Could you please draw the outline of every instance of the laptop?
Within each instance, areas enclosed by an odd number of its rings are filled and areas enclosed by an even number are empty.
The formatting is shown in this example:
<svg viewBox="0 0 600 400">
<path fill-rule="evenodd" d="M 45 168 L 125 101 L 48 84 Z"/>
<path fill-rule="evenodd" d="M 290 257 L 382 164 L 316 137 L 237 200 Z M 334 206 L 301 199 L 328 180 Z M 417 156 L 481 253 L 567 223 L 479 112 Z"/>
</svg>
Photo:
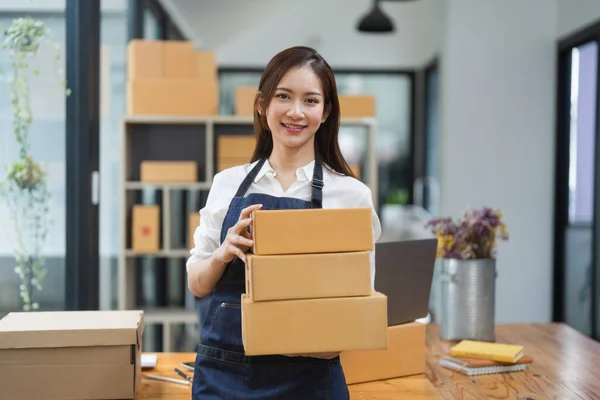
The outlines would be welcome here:
<svg viewBox="0 0 600 400">
<path fill-rule="evenodd" d="M 386 295 L 388 299 L 388 327 L 413 321 L 427 316 L 437 248 L 437 238 L 422 239 L 376 243 L 375 252 L 375 290 Z"/>
</svg>

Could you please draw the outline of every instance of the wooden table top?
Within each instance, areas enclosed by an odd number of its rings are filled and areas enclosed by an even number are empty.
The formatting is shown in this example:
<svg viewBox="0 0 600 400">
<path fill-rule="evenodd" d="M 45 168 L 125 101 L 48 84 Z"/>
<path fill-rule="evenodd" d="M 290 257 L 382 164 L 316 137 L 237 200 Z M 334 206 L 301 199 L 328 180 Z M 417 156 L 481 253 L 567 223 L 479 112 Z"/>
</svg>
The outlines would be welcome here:
<svg viewBox="0 0 600 400">
<path fill-rule="evenodd" d="M 536 400 L 541 399 L 574 400 L 583 400 L 600 399 L 600 344 L 565 324 L 520 324 L 496 326 L 496 342 L 524 345 L 525 353 L 533 358 L 533 362 L 526 371 L 502 374 L 484 375 L 469 377 L 438 366 L 437 361 L 446 354 L 454 343 L 439 340 L 439 328 L 437 324 L 427 326 L 427 375 L 444 399 L 503 399 Z"/>
<path fill-rule="evenodd" d="M 496 327 L 497 342 L 521 344 L 525 346 L 525 352 L 535 360 L 526 371 L 513 373 L 469 377 L 438 366 L 437 362 L 454 343 L 439 340 L 439 326 L 432 324 L 427 326 L 427 366 L 425 375 L 421 375 L 350 385 L 351 399 L 369 400 L 484 399 L 516 399 L 523 400 L 554 399 L 577 400 L 600 399 L 600 344 L 564 324 L 528 324 L 500 325 Z M 172 369 L 179 367 L 181 362 L 194 361 L 196 353 L 159 353 L 157 367 L 149 371 L 144 371 L 136 399 L 157 399 L 190 400 L 191 387 L 174 383 L 152 380 L 145 377 L 147 373 L 182 379 Z"/>
</svg>

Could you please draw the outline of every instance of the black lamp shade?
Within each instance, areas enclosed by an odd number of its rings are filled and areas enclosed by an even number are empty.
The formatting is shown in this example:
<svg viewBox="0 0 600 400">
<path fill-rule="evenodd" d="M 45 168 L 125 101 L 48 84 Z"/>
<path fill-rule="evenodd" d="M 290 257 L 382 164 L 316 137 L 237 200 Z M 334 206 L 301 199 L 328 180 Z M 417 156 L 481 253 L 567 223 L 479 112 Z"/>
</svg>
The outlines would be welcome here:
<svg viewBox="0 0 600 400">
<path fill-rule="evenodd" d="M 373 9 L 359 21 L 358 30 L 362 32 L 373 32 L 377 33 L 394 32 L 394 26 L 392 20 L 386 15 L 382 12 L 378 5 L 375 5 Z"/>
</svg>

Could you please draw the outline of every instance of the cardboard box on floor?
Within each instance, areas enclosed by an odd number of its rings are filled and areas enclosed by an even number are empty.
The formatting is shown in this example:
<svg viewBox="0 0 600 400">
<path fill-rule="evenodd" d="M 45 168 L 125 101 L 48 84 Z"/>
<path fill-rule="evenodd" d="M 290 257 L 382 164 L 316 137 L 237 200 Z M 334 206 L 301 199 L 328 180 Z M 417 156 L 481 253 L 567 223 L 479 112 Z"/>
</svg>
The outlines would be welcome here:
<svg viewBox="0 0 600 400">
<path fill-rule="evenodd" d="M 367 207 L 359 208 L 274 210 L 259 210 L 252 213 L 253 223 L 252 229 L 254 243 L 251 252 L 258 255 L 291 254 L 326 253 L 354 251 L 373 251 L 372 209 Z"/>
<path fill-rule="evenodd" d="M 374 291 L 370 296 L 252 302 L 248 295 L 242 295 L 242 336 L 245 353 L 251 355 L 287 354 L 375 349 L 385 349 L 387 345 L 387 296 Z"/>
<path fill-rule="evenodd" d="M 425 333 L 426 325 L 419 322 L 412 322 L 388 327 L 388 340 L 387 349 L 381 350 L 353 351 L 346 351 L 341 353 L 340 358 L 345 375 L 347 384 L 351 384 L 421 374 L 425 372 L 426 358 L 426 342 Z"/>
<path fill-rule="evenodd" d="M 252 301 L 263 301 L 320 298 L 356 296 L 367 296 L 371 294 L 370 264 L 370 252 L 354 252 L 288 255 L 270 255 L 264 256 L 248 254 L 246 261 L 246 293 Z"/>
<path fill-rule="evenodd" d="M 141 357 L 144 323 L 142 311 L 62 311 L 58 312 L 34 312 L 10 313 L 0 321 L 0 392 L 3 400 L 53 400 L 134 399 L 141 375 Z"/>
</svg>

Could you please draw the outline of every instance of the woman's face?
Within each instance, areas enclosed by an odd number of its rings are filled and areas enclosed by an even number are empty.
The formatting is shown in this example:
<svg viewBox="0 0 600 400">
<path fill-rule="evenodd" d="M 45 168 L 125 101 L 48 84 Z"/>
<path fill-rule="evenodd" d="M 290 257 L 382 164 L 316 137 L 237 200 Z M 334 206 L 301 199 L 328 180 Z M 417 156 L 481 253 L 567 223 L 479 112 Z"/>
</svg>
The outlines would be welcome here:
<svg viewBox="0 0 600 400">
<path fill-rule="evenodd" d="M 281 145 L 298 149 L 307 146 L 314 148 L 314 136 L 320 125 L 326 119 L 324 94 L 321 81 L 309 65 L 292 69 L 285 74 L 277 86 L 266 112 L 267 123 L 271 132 L 274 146 Z"/>
</svg>

